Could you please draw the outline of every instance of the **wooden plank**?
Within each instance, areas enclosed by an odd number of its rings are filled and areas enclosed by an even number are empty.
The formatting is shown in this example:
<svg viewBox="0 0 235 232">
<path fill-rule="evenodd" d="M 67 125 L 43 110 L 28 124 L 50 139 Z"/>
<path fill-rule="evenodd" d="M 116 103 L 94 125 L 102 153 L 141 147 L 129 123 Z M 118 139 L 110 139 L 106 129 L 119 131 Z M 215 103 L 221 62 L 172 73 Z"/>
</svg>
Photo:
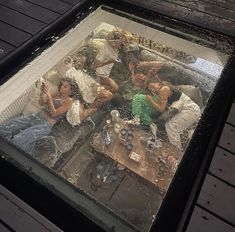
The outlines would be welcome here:
<svg viewBox="0 0 235 232">
<path fill-rule="evenodd" d="M 29 215 L 17 205 L 13 204 L 15 203 L 10 201 L 4 196 L 0 195 L 0 200 L 1 204 L 0 211 L 0 216 L 2 220 L 6 223 L 13 229 L 17 231 L 28 231 L 33 228 L 34 228 L 34 231 L 46 231 L 43 225 L 36 223 L 36 221 Z"/>
<path fill-rule="evenodd" d="M 215 213 L 213 214 L 217 215 L 233 225 L 235 225 L 235 212 L 233 204 L 235 201 L 235 189 L 232 187 L 223 182 L 216 178 L 208 174 L 203 184 L 197 203 L 201 206 L 209 211 Z"/>
<path fill-rule="evenodd" d="M 13 51 L 15 47 L 8 44 L 2 41 L 0 41 L 0 59 L 7 55 L 8 54 L 12 51 Z"/>
<path fill-rule="evenodd" d="M 39 214 L 10 192 L 0 185 L 0 216 L 1 220 L 5 223 L 9 225 L 9 227 L 18 232 L 32 231 L 37 232 L 53 231 L 54 232 L 61 232 L 61 230 L 53 224 Z"/>
<path fill-rule="evenodd" d="M 207 2 L 203 0 L 192 1 L 178 0 L 165 0 L 165 2 L 170 2 L 168 3 L 176 4 L 180 6 L 186 7 L 191 9 L 194 14 L 194 11 L 202 12 L 206 14 L 209 14 L 217 16 L 221 18 L 229 19 L 230 20 L 235 21 L 235 5 L 231 4 L 231 8 L 229 9 L 225 9 L 224 7 L 218 6 L 215 7 L 213 3 L 212 5 L 211 2 Z M 164 2 L 161 0 L 160 0 L 160 2 Z"/>
<path fill-rule="evenodd" d="M 230 20 L 225 19 L 215 16 L 207 14 L 178 5 L 166 2 L 162 2 L 153 0 L 146 1 L 138 0 L 124 0 L 122 1 L 126 2 L 140 6 L 150 10 L 158 12 L 177 19 L 203 27 L 222 33 L 232 36 L 235 36 L 235 24 Z"/>
<path fill-rule="evenodd" d="M 182 155 L 181 151 L 171 144 L 163 142 L 160 144 L 160 148 L 154 150 L 148 154 L 146 152 L 146 144 L 143 144 L 139 138 L 148 136 L 144 130 L 138 128 L 134 128 L 132 132 L 133 139 L 132 139 L 131 143 L 133 147 L 131 151 L 125 147 L 126 139 L 119 138 L 112 126 L 109 131 L 112 135 L 112 144 L 109 146 L 104 146 L 103 142 L 101 138 L 100 133 L 96 133 L 93 137 L 91 141 L 91 146 L 98 152 L 106 156 L 119 163 L 133 172 L 142 177 L 146 180 L 150 182 L 159 189 L 164 192 L 166 191 L 169 186 L 174 174 L 174 165 L 180 162 Z M 173 171 L 167 172 L 161 172 L 159 163 L 154 160 L 158 156 L 163 154 L 164 151 L 168 151 L 168 152 L 172 157 L 172 164 L 169 168 Z M 130 152 L 135 152 L 141 156 L 140 161 L 136 162 L 129 158 Z M 124 123 L 124 121 L 120 119 L 120 123 Z M 160 174 L 161 178 L 158 178 Z"/>
<path fill-rule="evenodd" d="M 78 4 L 78 3 L 82 1 L 80 0 L 62 0 L 65 2 L 70 3 L 74 5 Z"/>
<path fill-rule="evenodd" d="M 235 232 L 235 228 L 224 222 L 218 218 L 209 213 L 197 206 L 195 206 L 194 210 L 187 228 L 186 232 Z"/>
<path fill-rule="evenodd" d="M 132 230 L 135 231 L 139 231 L 143 232 L 148 231 L 153 221 L 153 216 L 158 209 L 162 201 L 162 197 L 157 193 L 155 188 L 152 188 L 142 182 L 136 177 L 131 175 L 127 175 L 124 179 L 115 193 L 112 197 L 108 205 L 109 209 L 110 208 L 120 215 L 120 216 L 129 221 L 136 226 L 139 230 Z M 160 232 L 166 232 L 165 230 Z"/>
<path fill-rule="evenodd" d="M 232 126 L 228 124 L 225 124 L 224 128 L 219 141 L 219 145 L 233 153 L 235 153 L 235 127 Z"/>
<path fill-rule="evenodd" d="M 47 9 L 41 7 L 30 2 L 28 2 L 24 0 L 12 0 L 10 1 L 6 0 L 1 3 L 1 4 L 12 9 L 22 13 L 33 18 L 41 21 L 45 23 L 50 23 L 54 21 L 55 19 L 59 17 L 59 14 L 51 11 Z"/>
<path fill-rule="evenodd" d="M 38 32 L 44 28 L 46 24 L 45 24 L 41 22 L 24 15 L 16 11 L 15 11 L 3 6 L 0 6 L 0 20 L 20 29 L 27 32 L 31 34 L 34 34 Z"/>
<path fill-rule="evenodd" d="M 225 9 L 231 9 L 235 10 L 235 5 L 234 0 L 216 0 L 216 7 L 218 6 Z M 213 0 L 204 0 L 204 1 L 209 3 L 213 5 L 213 6 L 215 5 L 215 1 Z"/>
<path fill-rule="evenodd" d="M 46 8 L 52 11 L 56 12 L 60 14 L 62 14 L 67 11 L 67 10 L 71 8 L 71 4 L 69 4 L 65 2 L 58 0 L 49 0 L 51 1 L 45 0 L 28 0 L 28 1 L 41 6 Z"/>
<path fill-rule="evenodd" d="M 227 122 L 235 126 L 235 103 L 233 103 L 231 107 L 230 112 L 227 119 Z"/>
<path fill-rule="evenodd" d="M 115 174 L 117 178 L 111 184 L 107 184 L 101 181 L 103 180 L 97 179 L 97 169 L 98 165 L 103 164 L 100 160 L 100 155 L 91 154 L 88 148 L 89 146 L 89 141 L 81 146 L 60 171 L 59 174 L 72 183 L 73 183 L 79 188 L 86 192 L 92 196 L 98 201 L 100 201 L 105 204 L 107 204 L 109 200 L 117 189 L 125 174 L 123 171 L 119 171 Z M 111 161 L 110 163 L 106 165 L 112 165 Z"/>
<path fill-rule="evenodd" d="M 27 40 L 31 37 L 31 35 L 13 27 L 0 21 L 0 31 L 5 33 L 0 33 L 0 39 L 5 41 L 15 46 L 18 46 Z"/>
<path fill-rule="evenodd" d="M 209 169 L 210 173 L 220 178 L 234 186 L 235 186 L 235 174 L 234 170 L 235 164 L 235 155 L 232 154 L 218 147 L 215 152 Z"/>
<path fill-rule="evenodd" d="M 9 232 L 11 231 L 7 229 L 4 225 L 0 223 L 0 231 L 3 232 Z"/>
</svg>

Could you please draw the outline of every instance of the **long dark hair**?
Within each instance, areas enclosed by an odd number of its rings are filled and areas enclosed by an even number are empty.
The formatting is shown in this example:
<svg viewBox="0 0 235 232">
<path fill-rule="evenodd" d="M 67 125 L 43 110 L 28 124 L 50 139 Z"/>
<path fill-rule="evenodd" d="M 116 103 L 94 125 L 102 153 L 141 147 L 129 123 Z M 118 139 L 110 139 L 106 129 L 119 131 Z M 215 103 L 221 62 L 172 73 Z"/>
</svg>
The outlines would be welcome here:
<svg viewBox="0 0 235 232">
<path fill-rule="evenodd" d="M 59 92 L 60 90 L 60 89 L 64 81 L 65 83 L 65 81 L 68 82 L 70 84 L 71 92 L 72 93 L 68 96 L 70 97 L 74 99 L 74 100 L 78 100 L 82 102 L 84 102 L 84 101 L 81 95 L 77 82 L 75 80 L 68 78 L 63 78 L 60 83 L 58 87 Z"/>
</svg>

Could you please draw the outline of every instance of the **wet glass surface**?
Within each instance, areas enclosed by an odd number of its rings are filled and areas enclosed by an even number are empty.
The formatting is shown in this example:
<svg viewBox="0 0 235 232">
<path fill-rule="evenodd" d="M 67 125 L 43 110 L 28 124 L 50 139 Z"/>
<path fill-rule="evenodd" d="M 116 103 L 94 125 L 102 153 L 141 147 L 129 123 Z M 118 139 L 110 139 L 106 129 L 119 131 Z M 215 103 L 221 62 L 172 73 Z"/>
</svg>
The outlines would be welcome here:
<svg viewBox="0 0 235 232">
<path fill-rule="evenodd" d="M 1 107 L 1 117 L 0 134 L 12 144 L 30 155 L 68 181 L 109 208 L 142 231 L 148 231 L 164 196 L 178 167 L 204 109 L 221 73 L 226 55 L 214 51 L 168 34 L 141 25 L 121 17 L 119 21 L 111 13 L 103 13 L 103 18 L 97 22 L 94 30 L 89 31 L 89 20 L 87 20 L 89 35 L 77 42 L 72 48 L 58 47 L 64 51 L 57 62 L 53 61 L 53 56 L 43 57 L 50 67 L 41 72 L 43 74 L 34 77 L 36 81 L 16 96 L 14 101 Z M 1 97 L 10 89 L 12 84 L 5 83 Z M 114 26 L 109 23 L 113 16 Z M 37 69 L 37 64 L 33 64 L 33 68 Z"/>
</svg>

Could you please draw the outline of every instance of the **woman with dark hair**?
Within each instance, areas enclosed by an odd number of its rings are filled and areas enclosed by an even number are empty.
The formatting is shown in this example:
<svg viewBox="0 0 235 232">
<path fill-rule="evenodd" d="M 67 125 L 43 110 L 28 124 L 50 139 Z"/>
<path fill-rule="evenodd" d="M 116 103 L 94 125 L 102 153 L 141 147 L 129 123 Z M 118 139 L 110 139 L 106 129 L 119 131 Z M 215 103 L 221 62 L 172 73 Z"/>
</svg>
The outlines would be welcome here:
<svg viewBox="0 0 235 232">
<path fill-rule="evenodd" d="M 162 62 L 156 61 L 139 61 L 135 63 L 132 63 L 134 62 L 129 63 L 129 67 L 130 75 L 133 86 L 133 88 L 140 88 L 142 89 L 147 88 L 148 84 L 151 82 L 156 81 L 160 81 L 158 77 L 157 73 L 160 69 L 162 65 Z"/>
<path fill-rule="evenodd" d="M 166 86 L 160 86 L 159 83 L 149 83 L 148 85 L 148 89 L 151 93 L 149 95 L 140 93 L 134 95 L 132 102 L 132 113 L 134 116 L 139 118 L 141 123 L 143 123 L 143 124 L 151 127 L 153 123 L 153 118 L 157 116 L 156 115 L 160 116 L 159 115 L 164 112 L 167 106 L 168 99 L 171 93 L 170 87 Z"/>
<path fill-rule="evenodd" d="M 21 149 L 30 154 L 32 154 L 33 149 L 37 141 L 46 136 L 50 133 L 52 128 L 55 123 L 64 117 L 67 112 L 71 107 L 75 99 L 81 100 L 78 87 L 75 81 L 68 79 L 63 79 L 61 83 L 58 88 L 58 94 L 54 97 L 52 96 L 50 91 L 48 87 L 43 83 L 41 87 L 40 104 L 45 105 L 44 109 L 40 112 L 36 114 L 14 118 L 7 121 L 0 125 L 0 135 Z M 81 107 L 80 118 L 81 116 L 82 121 L 97 109 L 86 109 Z"/>
</svg>

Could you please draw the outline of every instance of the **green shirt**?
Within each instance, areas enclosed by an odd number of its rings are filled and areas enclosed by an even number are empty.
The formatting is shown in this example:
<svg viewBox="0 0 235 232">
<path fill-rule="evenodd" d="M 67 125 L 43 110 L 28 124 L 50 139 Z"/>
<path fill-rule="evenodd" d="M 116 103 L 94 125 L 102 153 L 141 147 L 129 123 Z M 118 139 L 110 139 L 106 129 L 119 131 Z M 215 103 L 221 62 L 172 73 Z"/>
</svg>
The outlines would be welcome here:
<svg viewBox="0 0 235 232">
<path fill-rule="evenodd" d="M 146 95 L 144 94 L 135 94 L 132 101 L 132 111 L 133 115 L 138 116 L 140 117 L 140 121 L 144 124 L 146 125 L 150 125 L 152 122 L 152 117 L 157 113 L 159 113 L 159 111 L 154 108 L 150 102 L 146 99 Z M 158 96 L 155 96 L 152 98 L 156 101 L 160 100 Z"/>
</svg>

